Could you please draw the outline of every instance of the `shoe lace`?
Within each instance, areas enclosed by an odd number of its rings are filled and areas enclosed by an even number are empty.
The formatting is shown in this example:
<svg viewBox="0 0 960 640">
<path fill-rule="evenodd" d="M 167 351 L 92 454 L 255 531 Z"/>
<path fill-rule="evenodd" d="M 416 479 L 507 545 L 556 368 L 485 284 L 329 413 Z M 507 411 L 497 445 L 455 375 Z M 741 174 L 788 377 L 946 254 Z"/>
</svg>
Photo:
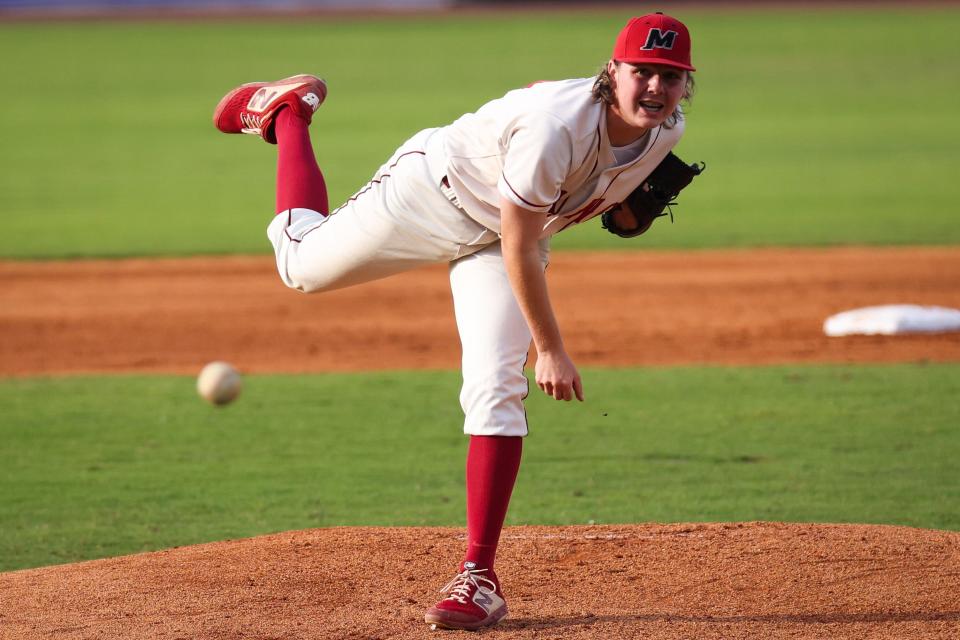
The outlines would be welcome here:
<svg viewBox="0 0 960 640">
<path fill-rule="evenodd" d="M 470 570 L 466 569 L 458 574 L 446 585 L 440 591 L 441 594 L 449 594 L 444 600 L 453 600 L 466 605 L 466 600 L 473 589 L 482 590 L 489 593 L 495 593 L 497 586 L 492 580 L 481 574 L 487 570 L 483 569 Z"/>
<path fill-rule="evenodd" d="M 262 126 L 263 117 L 243 112 L 240 115 L 241 124 L 243 125 L 243 130 L 253 132 L 259 133 Z"/>
</svg>

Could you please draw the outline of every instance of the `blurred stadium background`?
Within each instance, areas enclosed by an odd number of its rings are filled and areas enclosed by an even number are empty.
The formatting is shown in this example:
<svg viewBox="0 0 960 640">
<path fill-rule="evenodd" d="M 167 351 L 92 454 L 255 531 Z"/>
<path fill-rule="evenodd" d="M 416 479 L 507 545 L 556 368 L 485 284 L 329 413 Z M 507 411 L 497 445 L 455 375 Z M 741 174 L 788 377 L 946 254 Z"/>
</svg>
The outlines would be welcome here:
<svg viewBox="0 0 960 640">
<path fill-rule="evenodd" d="M 356 11 L 374 9 L 388 11 L 399 11 L 445 9 L 467 6 L 496 5 L 539 4 L 534 2 L 514 3 L 504 0 L 205 0 L 201 1 L 187 0 L 0 0 L 0 11 L 12 12 L 47 12 L 53 14 L 105 13 L 153 10 L 175 10 L 188 12 L 235 11 L 266 11 L 279 13 L 290 12 L 342 10 Z M 551 2 L 541 2 L 542 5 L 590 5 L 580 0 L 555 0 Z"/>
<path fill-rule="evenodd" d="M 263 221 L 272 212 L 273 156 L 256 141 L 218 136 L 209 113 L 224 91 L 243 81 L 307 72 L 324 74 L 333 89 L 313 130 L 334 203 L 351 194 L 406 136 L 423 127 L 441 125 L 507 90 L 537 79 L 587 76 L 609 56 L 612 34 L 633 13 L 661 8 L 692 25 L 699 89 L 680 156 L 708 162 L 709 172 L 684 199 L 676 220 L 638 243 L 623 243 L 592 224 L 557 240 L 557 250 L 737 249 L 754 247 L 959 246 L 956 106 L 960 75 L 957 4 L 861 3 L 826 9 L 828 3 L 738 2 L 539 3 L 552 13 L 517 12 L 534 4 L 425 1 L 215 2 L 117 2 L 0 0 L 0 52 L 5 93 L 0 112 L 0 259 L 16 261 L 269 253 Z M 460 373 L 454 371 L 252 376 L 237 411 L 214 412 L 196 399 L 191 376 L 119 375 L 9 377 L 0 384 L 0 571 L 299 528 L 342 524 L 454 525 L 462 520 L 462 438 L 455 399 Z M 598 369 L 590 371 L 593 404 L 569 410 L 530 397 L 540 428 L 509 518 L 516 523 L 774 520 L 891 523 L 959 530 L 956 460 L 960 457 L 958 366 L 920 362 L 886 365 Z M 20 319 L 16 305 L 3 298 L 0 341 Z M 63 315 L 71 308 L 62 295 L 43 302 Z M 353 13 L 343 20 L 323 20 L 323 11 Z M 465 9 L 509 4 L 511 13 Z M 214 20 L 152 20 L 197 14 Z M 59 318 L 49 331 L 73 336 Z M 263 12 L 277 12 L 277 20 L 247 20 Z"/>
</svg>

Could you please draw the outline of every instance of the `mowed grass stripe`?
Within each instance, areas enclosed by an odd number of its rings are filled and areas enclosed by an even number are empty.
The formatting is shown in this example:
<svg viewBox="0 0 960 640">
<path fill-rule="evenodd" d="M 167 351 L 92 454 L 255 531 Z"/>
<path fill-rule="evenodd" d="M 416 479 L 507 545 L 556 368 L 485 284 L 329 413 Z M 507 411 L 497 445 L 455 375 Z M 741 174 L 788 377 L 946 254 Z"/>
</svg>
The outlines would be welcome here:
<svg viewBox="0 0 960 640">
<path fill-rule="evenodd" d="M 363 185 L 397 145 L 420 128 L 443 125 L 510 89 L 541 79 L 590 76 L 607 60 L 614 36 L 631 13 L 617 11 L 390 19 L 177 23 L 11 23 L 0 25 L 0 55 L 17 62 L 4 70 L 5 97 L 0 103 L 0 257 L 18 258 L 268 252 L 263 230 L 273 210 L 274 150 L 247 136 L 224 137 L 213 130 L 210 113 L 223 93 L 240 82 L 313 71 L 328 78 L 331 92 L 313 127 L 314 141 L 335 204 Z M 699 90 L 690 113 L 688 131 L 678 150 L 687 161 L 706 160 L 709 169 L 682 198 L 674 226 L 662 221 L 643 240 L 626 243 L 602 231 L 596 222 L 560 235 L 558 248 L 716 247 L 721 246 L 867 244 L 948 244 L 960 241 L 954 214 L 960 187 L 953 170 L 960 123 L 955 115 L 960 77 L 955 35 L 960 28 L 960 7 L 934 9 L 754 10 L 721 11 L 690 7 L 676 11 L 692 28 Z"/>
<path fill-rule="evenodd" d="M 157 376 L 8 379 L 0 382 L 0 569 L 9 570 L 294 529 L 336 525 L 459 525 L 464 513 L 463 461 L 467 440 L 461 433 L 457 372 L 398 372 L 363 375 L 246 376 L 246 391 L 236 404 L 218 410 L 197 399 L 192 378 Z M 956 461 L 960 456 L 960 406 L 944 400 L 960 393 L 960 365 L 889 365 L 585 370 L 587 403 L 556 403 L 535 390 L 527 400 L 532 430 L 507 524 L 542 524 L 766 520 L 883 523 L 960 530 L 960 490 L 956 482 Z"/>
</svg>

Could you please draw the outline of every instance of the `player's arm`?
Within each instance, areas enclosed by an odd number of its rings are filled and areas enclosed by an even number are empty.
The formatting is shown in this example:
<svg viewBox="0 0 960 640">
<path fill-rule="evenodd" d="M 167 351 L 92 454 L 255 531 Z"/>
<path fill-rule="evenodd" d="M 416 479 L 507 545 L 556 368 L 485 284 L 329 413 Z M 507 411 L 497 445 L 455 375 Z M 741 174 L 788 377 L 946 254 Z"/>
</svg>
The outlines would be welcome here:
<svg viewBox="0 0 960 640">
<path fill-rule="evenodd" d="M 574 364 L 565 351 L 558 325 L 549 298 L 547 286 L 539 249 L 539 239 L 547 215 L 522 208 L 507 198 L 500 197 L 502 249 L 503 257 L 512 289 L 530 329 L 538 356 L 536 367 L 536 382 L 544 392 L 558 400 L 572 400 L 574 396 L 583 401 L 583 394 L 581 379 Z"/>
</svg>

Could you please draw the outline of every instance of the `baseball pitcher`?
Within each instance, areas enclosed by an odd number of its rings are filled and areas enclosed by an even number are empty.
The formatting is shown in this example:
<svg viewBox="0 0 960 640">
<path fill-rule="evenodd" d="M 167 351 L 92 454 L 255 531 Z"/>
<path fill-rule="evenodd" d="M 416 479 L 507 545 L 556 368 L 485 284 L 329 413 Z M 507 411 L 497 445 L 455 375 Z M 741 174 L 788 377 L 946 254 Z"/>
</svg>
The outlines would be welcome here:
<svg viewBox="0 0 960 640">
<path fill-rule="evenodd" d="M 462 350 L 464 431 L 470 438 L 466 464 L 467 548 L 454 577 L 442 590 L 443 598 L 426 612 L 425 622 L 440 628 L 477 629 L 495 624 L 508 613 L 503 590 L 494 569 L 496 550 L 528 430 L 523 401 L 529 390 L 524 368 L 531 339 L 536 349 L 535 384 L 555 400 L 585 400 L 581 376 L 566 350 L 550 301 L 544 273 L 552 235 L 601 215 L 606 228 L 625 237 L 641 234 L 700 169 L 679 163 L 671 153 L 685 129 L 680 102 L 692 98 L 691 40 L 685 24 L 660 12 L 631 19 L 616 38 L 612 56 L 596 77 L 536 83 L 510 92 L 443 127 L 422 130 L 402 145 L 363 187 L 338 208 L 329 209 L 324 180 L 312 150 L 308 126 L 328 92 L 325 82 L 309 74 L 243 85 L 226 94 L 215 109 L 214 124 L 221 132 L 255 134 L 278 148 L 276 215 L 266 232 L 274 248 L 279 276 L 287 286 L 306 292 L 319 292 L 355 285 L 427 264 L 447 263 Z"/>
</svg>

